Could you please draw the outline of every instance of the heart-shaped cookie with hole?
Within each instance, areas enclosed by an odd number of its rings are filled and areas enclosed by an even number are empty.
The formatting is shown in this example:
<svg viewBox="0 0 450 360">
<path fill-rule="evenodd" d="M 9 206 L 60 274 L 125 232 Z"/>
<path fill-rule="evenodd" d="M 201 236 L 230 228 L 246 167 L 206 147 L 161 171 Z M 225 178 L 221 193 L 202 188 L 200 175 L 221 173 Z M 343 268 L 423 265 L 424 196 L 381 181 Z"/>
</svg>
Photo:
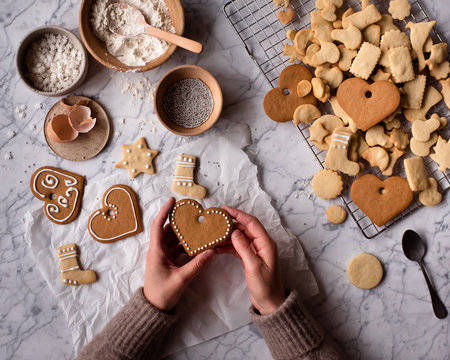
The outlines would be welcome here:
<svg viewBox="0 0 450 360">
<path fill-rule="evenodd" d="M 212 248 L 229 239 L 232 231 L 232 218 L 225 210 L 215 207 L 205 209 L 197 201 L 190 199 L 183 199 L 176 203 L 170 215 L 170 223 L 172 228 L 188 255 L 194 256 L 210 248 Z"/>
<path fill-rule="evenodd" d="M 33 195 L 44 202 L 44 211 L 49 220 L 57 224 L 67 224 L 74 220 L 78 215 L 80 209 L 84 183 L 84 177 L 80 175 L 53 167 L 46 166 L 38 169 L 34 172 L 30 180 L 30 187 Z"/>
<path fill-rule="evenodd" d="M 395 84 L 388 80 L 376 81 L 371 84 L 359 78 L 349 78 L 341 83 L 337 91 L 337 101 L 342 108 L 355 122 L 361 130 L 365 131 L 383 120 L 393 113 L 399 107 L 400 101 L 400 93 Z"/>
<path fill-rule="evenodd" d="M 141 217 L 138 204 L 137 196 L 131 188 L 125 185 L 114 185 L 107 190 L 103 196 L 102 202 L 103 207 L 95 211 L 90 217 L 88 223 L 88 230 L 92 237 L 97 241 L 103 243 L 111 243 L 134 235 L 142 231 L 142 226 Z"/>
<path fill-rule="evenodd" d="M 354 203 L 378 226 L 382 226 L 408 208 L 413 199 L 413 194 L 406 179 L 398 176 L 392 176 L 383 181 L 375 175 L 371 174 L 366 174 L 356 179 L 351 186 L 351 197 Z"/>
<path fill-rule="evenodd" d="M 303 104 L 309 104 L 316 105 L 316 100 L 312 93 L 312 92 L 302 98 L 297 95 L 297 86 L 300 81 L 305 80 L 311 81 L 313 75 L 304 65 L 295 64 L 287 67 L 282 71 L 279 77 L 279 87 L 270 90 L 266 95 L 263 102 L 264 110 L 268 117 L 277 122 L 284 122 L 293 120 L 293 114 L 297 107 Z"/>
</svg>

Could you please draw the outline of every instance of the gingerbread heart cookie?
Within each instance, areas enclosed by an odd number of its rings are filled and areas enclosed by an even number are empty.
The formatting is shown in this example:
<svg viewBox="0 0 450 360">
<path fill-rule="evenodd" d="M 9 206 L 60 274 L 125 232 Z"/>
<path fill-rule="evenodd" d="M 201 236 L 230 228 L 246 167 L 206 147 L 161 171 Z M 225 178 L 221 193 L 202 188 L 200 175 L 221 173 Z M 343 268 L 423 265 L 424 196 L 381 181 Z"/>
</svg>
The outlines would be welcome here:
<svg viewBox="0 0 450 360">
<path fill-rule="evenodd" d="M 134 235 L 142 231 L 142 226 L 141 217 L 138 204 L 137 196 L 131 188 L 125 185 L 114 185 L 105 192 L 102 199 L 103 207 L 95 211 L 90 217 L 88 223 L 88 230 L 92 237 L 97 241 L 103 243 L 111 243 Z"/>
<path fill-rule="evenodd" d="M 407 180 L 398 176 L 392 176 L 383 181 L 373 174 L 366 174 L 356 179 L 351 186 L 351 197 L 354 203 L 378 226 L 383 225 L 405 210 L 410 204 L 413 199 L 413 193 L 410 188 Z"/>
<path fill-rule="evenodd" d="M 311 93 L 303 97 L 299 97 L 297 91 L 297 86 L 301 80 L 306 80 L 311 81 L 312 77 L 311 73 L 305 66 L 296 64 L 287 67 L 282 71 L 279 77 L 279 87 L 270 90 L 265 96 L 263 104 L 265 112 L 270 119 L 279 122 L 284 122 L 292 120 L 294 112 L 299 105 L 308 104 L 316 105 L 316 100 L 313 94 Z"/>
<path fill-rule="evenodd" d="M 84 177 L 80 175 L 53 167 L 46 166 L 38 169 L 34 172 L 30 180 L 30 187 L 34 196 L 45 202 L 44 211 L 49 220 L 57 224 L 68 224 L 78 216 L 80 208 L 83 191 Z"/>
<path fill-rule="evenodd" d="M 392 82 L 387 80 L 377 81 L 371 84 L 359 78 L 349 78 L 341 83 L 337 91 L 337 101 L 342 108 L 356 123 L 361 130 L 365 131 L 380 122 L 394 112 L 399 107 L 400 101 L 400 93 L 398 89 Z"/>
<path fill-rule="evenodd" d="M 186 251 L 190 256 L 194 256 L 210 248 L 217 246 L 230 238 L 232 229 L 232 218 L 226 211 L 220 208 L 213 207 L 205 209 L 197 201 L 190 199 L 184 199 L 177 202 L 174 207 L 170 216 L 170 223 L 174 232 Z"/>
</svg>

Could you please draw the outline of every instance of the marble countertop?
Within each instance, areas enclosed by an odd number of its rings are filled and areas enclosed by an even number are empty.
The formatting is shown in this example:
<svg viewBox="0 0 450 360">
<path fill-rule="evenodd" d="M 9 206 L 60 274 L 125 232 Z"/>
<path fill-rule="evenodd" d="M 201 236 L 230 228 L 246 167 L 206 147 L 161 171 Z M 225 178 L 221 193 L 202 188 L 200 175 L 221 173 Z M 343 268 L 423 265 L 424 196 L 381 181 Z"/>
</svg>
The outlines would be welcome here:
<svg viewBox="0 0 450 360">
<path fill-rule="evenodd" d="M 200 57 L 179 49 L 170 60 L 159 68 L 144 74 L 121 74 L 105 68 L 91 58 L 88 78 L 76 94 L 92 97 L 105 105 L 113 124 L 113 135 L 103 152 L 93 159 L 77 164 L 77 172 L 94 179 L 105 174 L 120 157 L 120 144 L 132 142 L 141 134 L 156 141 L 176 136 L 167 132 L 158 122 L 148 95 L 159 78 L 172 67 L 182 64 L 197 64 L 211 71 L 221 84 L 224 95 L 224 107 L 221 120 L 230 125 L 245 122 L 251 130 L 253 144 L 246 150 L 251 160 L 258 165 L 260 186 L 269 194 L 285 225 L 297 234 L 307 254 L 321 290 L 321 295 L 308 306 L 323 326 L 341 346 L 349 359 L 448 359 L 450 319 L 438 320 L 433 314 L 428 291 L 418 265 L 405 259 L 401 247 L 401 236 L 406 229 L 413 228 L 426 238 L 428 250 L 425 260 L 432 279 L 444 303 L 450 304 L 450 265 L 447 256 L 450 250 L 450 203 L 448 194 L 439 206 L 420 210 L 371 241 L 363 237 L 351 218 L 340 226 L 331 226 L 324 216 L 329 203 L 312 195 L 309 183 L 319 166 L 304 141 L 294 132 L 292 123 L 278 124 L 271 121 L 264 114 L 261 103 L 269 86 L 241 45 L 236 35 L 221 12 L 224 1 L 184 1 L 187 21 L 186 35 L 205 44 L 204 52 Z M 46 145 L 42 130 L 45 114 L 57 99 L 35 95 L 25 88 L 15 71 L 15 55 L 19 42 L 28 31 L 43 24 L 61 25 L 77 33 L 78 1 L 7 1 L 2 3 L 0 46 L 0 157 L 1 170 L 0 187 L 1 216 L 0 267 L 0 333 L 0 359 L 69 359 L 74 357 L 72 339 L 63 313 L 39 272 L 24 240 L 23 216 L 33 198 L 28 186 L 29 178 L 36 167 L 46 164 L 71 169 L 72 163 L 56 157 Z M 175 359 L 270 359 L 270 353 L 254 325 L 249 325 L 171 356 Z M 346 265 L 352 257 L 361 252 L 373 253 L 384 263 L 385 276 L 382 284 L 371 291 L 363 291 L 351 285 L 346 277 Z M 438 22 L 438 30 L 450 40 L 450 7 L 445 0 L 423 0 L 426 9 Z"/>
</svg>

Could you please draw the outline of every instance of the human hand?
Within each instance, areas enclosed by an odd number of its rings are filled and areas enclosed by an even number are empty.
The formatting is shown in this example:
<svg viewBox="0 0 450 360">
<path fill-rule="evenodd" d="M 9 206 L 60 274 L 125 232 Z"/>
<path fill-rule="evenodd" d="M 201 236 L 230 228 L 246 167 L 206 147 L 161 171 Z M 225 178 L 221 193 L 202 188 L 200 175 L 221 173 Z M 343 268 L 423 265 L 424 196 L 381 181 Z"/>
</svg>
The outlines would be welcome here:
<svg viewBox="0 0 450 360">
<path fill-rule="evenodd" d="M 182 266 L 179 267 L 174 264 L 186 253 L 173 232 L 170 224 L 164 224 L 175 203 L 173 196 L 161 209 L 151 226 L 149 251 L 147 253 L 144 286 L 144 295 L 151 304 L 162 311 L 169 311 L 176 305 L 189 282 L 194 279 L 214 256 L 215 250 L 208 250 L 198 255 Z"/>
<path fill-rule="evenodd" d="M 242 211 L 225 205 L 224 208 L 237 222 L 231 236 L 232 246 L 231 244 L 216 248 L 216 253 L 229 253 L 233 254 L 241 259 L 244 267 L 246 280 L 250 293 L 252 302 L 256 309 L 263 315 L 268 314 L 276 310 L 285 301 L 285 296 L 281 278 L 281 273 L 279 263 L 277 245 L 273 239 L 271 239 L 264 227 L 257 218 Z"/>
</svg>

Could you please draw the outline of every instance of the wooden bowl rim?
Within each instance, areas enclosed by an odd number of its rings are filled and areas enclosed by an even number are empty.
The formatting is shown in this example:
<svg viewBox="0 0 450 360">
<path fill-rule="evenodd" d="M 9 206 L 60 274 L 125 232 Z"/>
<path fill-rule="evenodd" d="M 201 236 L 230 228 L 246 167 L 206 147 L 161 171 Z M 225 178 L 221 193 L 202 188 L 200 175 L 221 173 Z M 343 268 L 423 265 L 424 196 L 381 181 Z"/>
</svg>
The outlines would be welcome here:
<svg viewBox="0 0 450 360">
<path fill-rule="evenodd" d="M 176 50 L 177 46 L 172 44 L 169 47 L 163 54 L 142 66 L 129 66 L 122 63 L 118 60 L 119 65 L 113 64 L 103 57 L 103 53 L 100 55 L 93 49 L 87 40 L 83 23 L 83 11 L 85 10 L 85 6 L 88 1 L 91 1 L 91 7 L 94 0 L 82 0 L 79 11 L 78 22 L 79 30 L 83 43 L 88 51 L 98 62 L 107 67 L 116 71 L 125 72 L 134 72 L 136 73 L 145 72 L 160 66 L 170 58 Z M 181 0 L 164 0 L 167 7 L 167 2 L 170 1 L 174 3 L 175 7 L 178 7 L 181 11 L 181 15 L 179 19 L 180 25 L 180 30 L 175 33 L 182 36 L 185 28 L 185 20 L 184 9 Z M 87 22 L 86 22 L 90 32 L 98 41 L 105 53 L 109 53 L 103 41 L 97 38 L 92 29 L 89 20 L 90 9 L 89 9 Z M 170 15 L 173 23 L 172 13 L 171 15 L 169 6 L 168 5 Z"/>
<path fill-rule="evenodd" d="M 164 127 L 175 134 L 183 136 L 194 136 L 199 135 L 209 130 L 219 119 L 223 106 L 223 94 L 219 83 L 215 77 L 207 70 L 197 65 L 181 65 L 170 70 L 161 77 L 155 89 L 154 98 L 154 107 L 156 115 Z M 205 75 L 208 79 L 208 80 L 198 77 L 197 78 L 203 81 L 208 87 L 213 95 L 214 107 L 210 117 L 201 125 L 195 128 L 184 128 L 171 122 L 167 115 L 164 112 L 164 116 L 160 114 L 165 111 L 159 107 L 159 98 L 164 95 L 160 93 L 162 86 L 169 76 L 177 72 L 186 73 L 187 69 L 195 70 Z M 213 91 L 212 86 L 216 87 L 216 91 Z M 166 117 L 169 123 L 167 123 L 165 117 Z"/>
</svg>

